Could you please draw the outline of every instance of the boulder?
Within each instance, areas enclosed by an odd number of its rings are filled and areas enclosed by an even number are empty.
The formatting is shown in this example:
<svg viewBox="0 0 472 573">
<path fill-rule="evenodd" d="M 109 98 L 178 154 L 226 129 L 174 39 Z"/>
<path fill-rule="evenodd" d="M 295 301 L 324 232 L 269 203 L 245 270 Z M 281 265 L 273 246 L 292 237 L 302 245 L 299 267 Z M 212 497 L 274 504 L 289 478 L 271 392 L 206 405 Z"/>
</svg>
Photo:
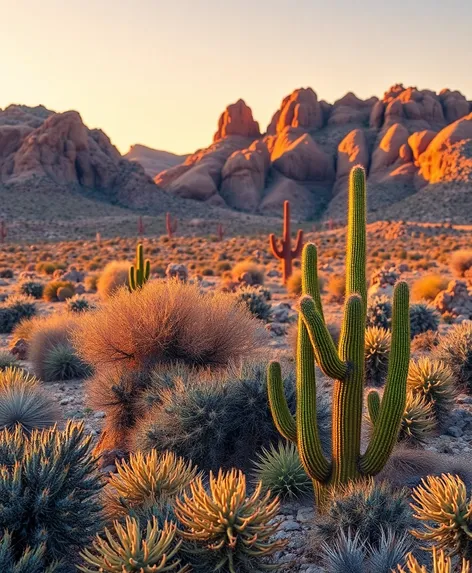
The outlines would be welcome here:
<svg viewBox="0 0 472 573">
<path fill-rule="evenodd" d="M 284 98 L 280 108 L 274 115 L 267 129 L 267 134 L 273 134 L 282 132 L 286 127 L 297 127 L 309 130 L 313 130 L 319 128 L 323 125 L 323 111 L 317 98 L 317 94 L 310 88 L 300 88 Z"/>
<path fill-rule="evenodd" d="M 371 175 L 381 173 L 388 169 L 390 167 L 398 160 L 400 149 L 403 145 L 407 143 L 409 134 L 407 129 L 399 123 L 395 123 L 385 132 L 378 146 L 373 152 L 370 173 Z"/>
<path fill-rule="evenodd" d="M 240 136 L 250 138 L 256 138 L 260 136 L 259 124 L 253 119 L 252 110 L 241 98 L 234 104 L 229 105 L 219 118 L 217 131 L 214 136 L 214 141 L 217 141 L 228 136 Z"/>
<path fill-rule="evenodd" d="M 431 130 L 424 130 L 420 132 L 415 132 L 409 136 L 408 140 L 408 144 L 412 151 L 414 160 L 417 161 L 419 157 L 427 148 L 430 143 L 434 138 L 436 136 L 436 132 Z"/>
</svg>

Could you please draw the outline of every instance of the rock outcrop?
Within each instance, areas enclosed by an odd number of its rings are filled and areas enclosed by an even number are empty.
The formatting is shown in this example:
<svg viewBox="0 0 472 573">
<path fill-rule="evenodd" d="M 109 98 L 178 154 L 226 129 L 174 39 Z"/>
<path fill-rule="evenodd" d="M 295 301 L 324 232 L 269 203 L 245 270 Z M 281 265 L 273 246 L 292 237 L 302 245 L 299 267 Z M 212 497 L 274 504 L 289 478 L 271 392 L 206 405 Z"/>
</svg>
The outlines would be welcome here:
<svg viewBox="0 0 472 573">
<path fill-rule="evenodd" d="M 250 138 L 256 138 L 260 136 L 259 124 L 253 118 L 252 111 L 241 98 L 234 104 L 229 105 L 219 118 L 218 125 L 218 129 L 214 136 L 214 142 L 229 136 L 238 136 Z"/>
</svg>

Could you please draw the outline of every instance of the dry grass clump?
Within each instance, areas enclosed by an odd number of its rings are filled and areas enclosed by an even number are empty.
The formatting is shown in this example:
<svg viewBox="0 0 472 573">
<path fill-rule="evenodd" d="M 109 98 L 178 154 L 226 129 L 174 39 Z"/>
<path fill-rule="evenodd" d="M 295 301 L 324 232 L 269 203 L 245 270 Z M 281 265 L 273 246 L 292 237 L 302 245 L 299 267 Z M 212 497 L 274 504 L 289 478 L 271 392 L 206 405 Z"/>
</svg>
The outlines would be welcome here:
<svg viewBox="0 0 472 573">
<path fill-rule="evenodd" d="M 112 261 L 106 265 L 96 283 L 96 287 L 99 294 L 104 300 L 108 298 L 121 287 L 128 285 L 128 279 L 129 275 L 130 263 L 123 261 Z"/>
<path fill-rule="evenodd" d="M 265 276 L 264 268 L 249 260 L 238 262 L 234 267 L 231 272 L 232 277 L 234 281 L 239 282 L 243 282 L 247 283 L 251 285 L 263 285 Z"/>
<path fill-rule="evenodd" d="M 333 275 L 328 280 L 326 287 L 331 302 L 342 302 L 344 298 L 345 294 L 345 279 L 343 276 Z"/>
<path fill-rule="evenodd" d="M 263 329 L 244 307 L 235 303 L 233 297 L 220 293 L 204 294 L 194 285 L 172 280 L 148 283 L 137 292 L 118 291 L 101 309 L 83 315 L 74 335 L 76 348 L 86 362 L 97 368 L 121 363 L 129 367 L 148 369 L 159 363 L 171 364 L 177 362 L 195 366 L 224 366 L 232 362 L 237 362 L 252 355 L 260 349 L 265 338 Z"/>
<path fill-rule="evenodd" d="M 453 253 L 451 257 L 450 264 L 451 269 L 455 275 L 459 277 L 463 277 L 468 270 L 472 267 L 472 252 L 471 248 L 466 250 L 460 250 Z"/>
<path fill-rule="evenodd" d="M 448 279 L 436 274 L 431 274 L 420 278 L 414 282 L 411 291 L 412 300 L 417 301 L 423 300 L 430 301 L 434 300 L 439 292 L 446 289 L 448 285 Z"/>
</svg>

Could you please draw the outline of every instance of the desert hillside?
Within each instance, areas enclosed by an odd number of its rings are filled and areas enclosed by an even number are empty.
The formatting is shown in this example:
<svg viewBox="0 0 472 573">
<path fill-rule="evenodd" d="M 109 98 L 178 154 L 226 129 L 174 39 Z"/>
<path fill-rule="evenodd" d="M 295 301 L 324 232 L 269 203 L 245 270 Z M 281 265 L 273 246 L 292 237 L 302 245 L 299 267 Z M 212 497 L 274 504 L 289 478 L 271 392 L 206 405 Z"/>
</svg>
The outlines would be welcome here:
<svg viewBox="0 0 472 573">
<path fill-rule="evenodd" d="M 184 162 L 187 156 L 185 155 L 177 155 L 170 152 L 160 150 L 156 150 L 140 144 L 132 145 L 130 149 L 124 156 L 126 159 L 140 163 L 144 168 L 146 173 L 151 177 L 154 177 L 161 172 Z"/>
<path fill-rule="evenodd" d="M 370 188 L 369 214 L 372 220 L 389 218 L 404 219 L 467 222 L 472 204 L 470 185 L 472 178 L 472 104 L 459 91 L 443 90 L 439 93 L 398 84 L 389 89 L 381 99 L 374 97 L 362 101 L 351 92 L 332 104 L 319 99 L 311 88 L 298 89 L 284 99 L 265 131 L 261 130 L 248 105 L 242 100 L 228 106 L 220 117 L 213 143 L 189 156 L 183 163 L 159 173 L 155 178 L 157 185 L 178 196 L 249 212 L 267 214 L 279 214 L 284 200 L 291 199 L 294 214 L 310 219 L 322 216 L 342 220 L 345 205 L 347 176 L 352 166 L 360 163 L 367 169 Z"/>
</svg>

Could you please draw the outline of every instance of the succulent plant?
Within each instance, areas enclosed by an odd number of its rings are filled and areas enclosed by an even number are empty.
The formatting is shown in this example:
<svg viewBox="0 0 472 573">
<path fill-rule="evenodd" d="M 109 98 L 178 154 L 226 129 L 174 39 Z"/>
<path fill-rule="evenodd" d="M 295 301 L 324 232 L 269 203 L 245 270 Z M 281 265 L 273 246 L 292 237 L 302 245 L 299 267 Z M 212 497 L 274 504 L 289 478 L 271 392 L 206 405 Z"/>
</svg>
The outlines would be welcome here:
<svg viewBox="0 0 472 573">
<path fill-rule="evenodd" d="M 410 328 L 411 338 L 428 331 L 437 331 L 440 320 L 440 315 L 434 307 L 426 303 L 415 303 L 410 306 Z"/>
<path fill-rule="evenodd" d="M 176 541 L 176 525 L 166 522 L 162 528 L 159 527 L 155 518 L 148 522 L 144 536 L 137 520 L 133 518 L 127 517 L 124 526 L 115 520 L 112 533 L 107 527 L 104 532 L 104 538 L 98 536 L 93 545 L 92 549 L 86 549 L 80 554 L 88 565 L 77 568 L 84 573 L 162 573 L 166 572 L 183 573 L 190 571 L 188 565 L 183 565 L 178 557 L 181 541 Z"/>
<path fill-rule="evenodd" d="M 91 369 L 77 354 L 71 345 L 65 343 L 63 344 L 58 344 L 49 349 L 45 354 L 43 366 L 44 380 L 49 381 L 55 381 L 60 380 L 62 381 L 88 377 L 91 373 Z"/>
<path fill-rule="evenodd" d="M 388 368 L 388 361 L 390 353 L 391 337 L 391 332 L 381 327 L 367 327 L 365 335 L 365 379 L 367 385 L 380 386 L 385 380 Z"/>
<path fill-rule="evenodd" d="M 472 392 L 472 323 L 468 322 L 461 323 L 463 324 L 454 325 L 448 333 L 442 337 L 441 341 L 434 353 L 435 358 L 442 360 L 452 371 L 457 383 Z"/>
<path fill-rule="evenodd" d="M 433 567 L 430 573 L 453 573 L 455 570 L 458 573 L 470 573 L 470 563 L 464 559 L 462 561 L 460 571 L 453 568 L 453 564 L 451 558 L 444 553 L 444 551 L 437 551 L 435 547 L 433 550 L 432 562 Z M 426 566 L 422 566 L 412 554 L 409 554 L 405 568 L 398 566 L 398 573 L 428 573 Z"/>
<path fill-rule="evenodd" d="M 385 295 L 371 297 L 367 303 L 367 327 L 380 327 L 386 329 L 390 329 L 392 317 L 392 304 L 389 298 Z"/>
<path fill-rule="evenodd" d="M 424 397 L 427 402 L 431 404 L 436 418 L 440 426 L 443 425 L 455 403 L 456 390 L 453 373 L 450 369 L 444 362 L 426 357 L 422 357 L 417 360 L 410 361 L 407 383 L 409 388 L 413 393 Z"/>
<path fill-rule="evenodd" d="M 29 296 L 35 299 L 41 299 L 43 295 L 44 284 L 40 282 L 34 281 L 23 281 L 18 284 L 17 291 L 20 294 L 24 295 Z"/>
<path fill-rule="evenodd" d="M 87 311 L 92 309 L 93 307 L 85 297 L 84 297 L 77 294 L 67 300 L 67 311 L 72 312 L 78 313 Z"/>
<path fill-rule="evenodd" d="M 129 461 L 116 461 L 117 474 L 110 474 L 109 482 L 104 490 L 104 502 L 108 517 L 116 518 L 130 511 L 130 509 L 145 508 L 173 498 L 182 493 L 196 477 L 197 473 L 196 467 L 190 462 L 178 457 L 172 452 L 159 453 L 155 450 L 151 450 L 147 455 L 141 453 L 131 454 Z"/>
<path fill-rule="evenodd" d="M 48 566 L 45 565 L 45 545 L 39 545 L 35 549 L 26 548 L 19 557 L 15 557 L 15 551 L 12 545 L 12 538 L 9 533 L 4 531 L 0 540 L 0 571 L 3 573 L 62 573 L 62 568 L 59 563 L 54 563 Z"/>
<path fill-rule="evenodd" d="M 37 311 L 35 302 L 32 297 L 20 295 L 11 295 L 4 301 L 0 303 L 0 333 L 10 333 L 16 324 L 18 324 L 21 320 L 30 318 L 35 315 Z"/>
<path fill-rule="evenodd" d="M 0 372 L 0 428 L 14 429 L 18 425 L 27 432 L 52 426 L 60 419 L 60 412 L 51 394 L 41 387 L 39 380 L 22 369 L 14 368 L 8 368 Z"/>
<path fill-rule="evenodd" d="M 402 418 L 398 440 L 412 446 L 424 445 L 427 440 L 437 430 L 437 423 L 432 404 L 427 401 L 424 396 L 408 391 L 405 409 Z"/>
<path fill-rule="evenodd" d="M 313 493 L 313 488 L 311 480 L 306 473 L 301 462 L 296 447 L 291 443 L 284 443 L 280 442 L 277 447 L 271 444 L 269 449 L 263 448 L 254 464 L 255 466 L 254 476 L 257 481 L 262 483 L 263 489 L 268 490 L 274 495 L 284 498 L 299 498 Z"/>
<path fill-rule="evenodd" d="M 267 289 L 261 287 L 243 286 L 235 294 L 236 300 L 241 303 L 244 304 L 253 315 L 262 320 L 266 321 L 270 318 L 272 311 L 272 307 L 268 300 L 270 300 L 270 292 L 269 294 L 269 298 L 267 298 Z"/>
<path fill-rule="evenodd" d="M 452 556 L 458 555 L 468 560 L 472 557 L 472 498 L 468 498 L 465 484 L 459 477 L 451 474 L 443 474 L 439 476 L 429 476 L 413 491 L 413 503 L 414 517 L 424 524 L 423 530 L 414 530 L 413 534 L 421 540 L 432 542 L 437 548 Z"/>
<path fill-rule="evenodd" d="M 220 570 L 232 573 L 253 573 L 274 569 L 274 563 L 267 563 L 266 559 L 284 547 L 285 543 L 280 539 L 273 539 L 273 535 L 277 532 L 279 524 L 273 521 L 279 510 L 279 503 L 277 499 L 271 501 L 269 492 L 261 496 L 261 484 L 258 484 L 251 495 L 247 494 L 246 479 L 243 473 L 234 469 L 228 472 L 220 471 L 217 476 L 210 473 L 208 492 L 200 476 L 190 484 L 190 491 L 176 501 L 176 515 L 181 524 L 181 535 L 188 543 L 186 549 L 197 558 L 191 562 L 194 569 L 203 571 Z"/>
<path fill-rule="evenodd" d="M 19 367 L 19 360 L 12 354 L 8 351 L 3 350 L 1 351 L 0 352 L 0 371 L 2 371 L 8 368 Z"/>
</svg>

